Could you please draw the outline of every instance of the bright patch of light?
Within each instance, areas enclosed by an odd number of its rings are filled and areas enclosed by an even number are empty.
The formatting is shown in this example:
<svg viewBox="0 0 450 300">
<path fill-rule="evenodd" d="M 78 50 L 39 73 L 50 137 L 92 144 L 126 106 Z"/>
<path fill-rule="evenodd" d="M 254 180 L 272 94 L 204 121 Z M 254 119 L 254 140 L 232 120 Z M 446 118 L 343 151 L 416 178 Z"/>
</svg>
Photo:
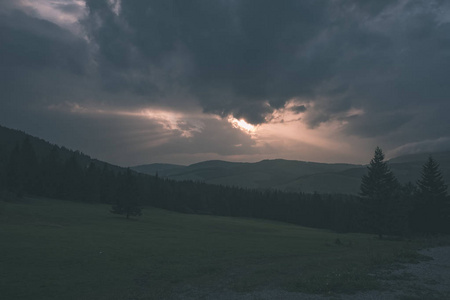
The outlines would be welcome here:
<svg viewBox="0 0 450 300">
<path fill-rule="evenodd" d="M 81 0 L 18 0 L 18 4 L 23 8 L 37 15 L 41 18 L 47 20 L 72 31 L 73 33 L 80 34 L 81 32 L 80 26 L 78 22 L 86 13 L 86 6 L 85 1 Z M 68 7 L 72 9 L 63 9 Z"/>
<path fill-rule="evenodd" d="M 241 130 L 249 134 L 251 134 L 255 132 L 256 130 L 256 126 L 253 125 L 248 123 L 243 119 L 238 120 L 232 116 L 229 116 L 228 121 L 233 127 Z"/>
<path fill-rule="evenodd" d="M 109 3 L 113 12 L 117 15 L 121 14 L 120 13 L 121 7 L 121 0 L 108 0 Z"/>
<path fill-rule="evenodd" d="M 61 111 L 80 114 L 122 116 L 136 118 L 144 118 L 160 125 L 166 132 L 177 132 L 181 137 L 188 138 L 193 137 L 195 133 L 199 133 L 203 131 L 205 125 L 202 119 L 216 118 L 213 116 L 202 114 L 179 112 L 160 108 L 151 108 L 136 110 L 131 110 L 103 107 L 87 106 L 74 102 L 65 102 L 59 104 L 47 106 L 49 110 Z"/>
<path fill-rule="evenodd" d="M 138 113 L 144 117 L 148 118 L 160 124 L 167 130 L 172 130 L 180 131 L 182 137 L 188 138 L 193 137 L 194 133 L 202 131 L 204 127 L 204 123 L 199 120 L 190 117 L 182 113 L 159 109 L 145 109 Z"/>
</svg>

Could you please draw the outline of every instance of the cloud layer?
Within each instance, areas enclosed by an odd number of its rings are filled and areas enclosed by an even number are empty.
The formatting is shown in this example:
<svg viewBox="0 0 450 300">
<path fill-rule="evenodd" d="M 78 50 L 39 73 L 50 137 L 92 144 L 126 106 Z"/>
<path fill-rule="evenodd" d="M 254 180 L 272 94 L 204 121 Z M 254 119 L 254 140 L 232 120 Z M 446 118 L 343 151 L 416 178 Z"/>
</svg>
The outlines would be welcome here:
<svg viewBox="0 0 450 300">
<path fill-rule="evenodd" d="M 224 1 L 140 0 L 130 1 L 110 0 L 0 1 L 0 54 L 2 58 L 0 89 L 3 124 L 31 132 L 60 143 L 71 143 L 74 147 L 123 165 L 156 161 L 187 163 L 210 158 L 253 160 L 278 157 L 308 160 L 362 162 L 377 144 L 392 151 L 430 140 L 445 140 L 450 138 L 447 112 L 450 108 L 450 4 L 444 1 L 432 0 L 366 1 L 296 1 L 246 0 Z M 129 138 L 128 150 L 107 151 L 95 143 L 107 145 Z M 72 139 L 59 137 L 50 126 L 61 121 L 60 128 L 74 131 Z M 232 122 L 241 120 L 254 126 L 252 132 Z M 122 128 L 120 136 L 110 136 L 107 128 Z M 140 153 L 132 159 L 126 158 L 127 151 Z M 436 143 L 438 149 L 445 150 L 449 143 Z M 273 130 L 284 131 L 278 138 Z M 137 112 L 149 111 L 145 118 Z M 140 136 L 134 132 L 152 132 Z M 176 116 L 171 122 L 163 118 Z M 91 130 L 82 127 L 89 123 Z"/>
</svg>

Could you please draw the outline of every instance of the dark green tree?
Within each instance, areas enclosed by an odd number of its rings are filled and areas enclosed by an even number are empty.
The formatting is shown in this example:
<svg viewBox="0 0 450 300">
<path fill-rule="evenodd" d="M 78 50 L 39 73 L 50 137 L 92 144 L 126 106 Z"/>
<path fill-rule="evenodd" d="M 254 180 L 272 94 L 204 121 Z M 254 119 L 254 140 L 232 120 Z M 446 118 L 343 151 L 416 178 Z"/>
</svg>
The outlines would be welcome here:
<svg viewBox="0 0 450 300">
<path fill-rule="evenodd" d="M 418 197 L 414 213 L 413 214 L 413 219 L 416 224 L 418 231 L 429 233 L 445 232 L 446 230 L 445 226 L 447 206 L 446 200 L 447 192 L 447 186 L 444 181 L 437 162 L 430 156 L 422 168 L 421 177 L 417 182 L 418 188 L 417 196 Z"/>
<path fill-rule="evenodd" d="M 368 167 L 368 173 L 362 177 L 360 189 L 360 195 L 364 197 L 366 223 L 370 230 L 376 232 L 381 239 L 383 234 L 398 233 L 400 226 L 397 222 L 402 213 L 402 206 L 399 202 L 400 197 L 398 197 L 399 189 L 399 184 L 387 163 L 384 160 L 385 156 L 381 149 L 377 147 Z"/>
<path fill-rule="evenodd" d="M 444 181 L 441 173 L 439 169 L 439 165 L 430 155 L 427 162 L 423 165 L 421 175 L 421 179 L 417 183 L 419 190 L 419 194 L 427 198 L 432 199 L 444 199 L 447 194 L 447 186 Z"/>
<path fill-rule="evenodd" d="M 64 163 L 62 178 L 63 176 L 63 185 L 62 189 L 63 193 L 63 198 L 78 201 L 84 200 L 83 199 L 84 188 L 83 183 L 83 171 L 80 166 L 78 159 L 79 156 L 75 151 Z"/>
<path fill-rule="evenodd" d="M 368 167 L 368 173 L 362 177 L 362 180 L 360 188 L 361 192 L 360 195 L 371 198 L 379 198 L 391 195 L 399 186 L 398 182 L 387 163 L 384 160 L 385 156 L 380 147 L 376 147 L 374 157 L 372 158 Z"/>
<path fill-rule="evenodd" d="M 33 147 L 28 137 L 23 140 L 20 147 L 17 143 L 11 154 L 6 167 L 6 181 L 8 190 L 21 197 L 24 194 L 31 194 L 36 195 L 40 193 L 40 188 L 39 167 L 37 157 Z"/>
<path fill-rule="evenodd" d="M 42 190 L 42 184 L 39 172 L 39 164 L 37 156 L 33 146 L 29 138 L 27 136 L 23 142 L 20 149 L 21 155 L 21 170 L 24 181 L 25 189 L 27 193 L 35 195 L 40 195 Z"/>
<path fill-rule="evenodd" d="M 128 220 L 130 216 L 138 216 L 142 215 L 141 208 L 139 205 L 139 196 L 138 185 L 135 177 L 128 168 L 126 173 L 118 176 L 118 187 L 116 193 L 115 199 L 115 203 L 112 207 L 111 212 L 115 214 L 125 215 Z"/>
<path fill-rule="evenodd" d="M 43 183 L 43 194 L 49 197 L 56 198 L 62 198 L 64 195 L 63 190 L 63 186 L 64 174 L 65 170 L 62 162 L 60 158 L 60 148 L 54 145 L 48 154 L 43 158 L 41 166 L 40 175 L 42 179 Z"/>
<path fill-rule="evenodd" d="M 20 197 L 24 191 L 23 180 L 20 173 L 20 161 L 21 161 L 19 144 L 16 144 L 10 155 L 6 168 L 6 186 L 8 191 L 15 194 Z"/>
</svg>

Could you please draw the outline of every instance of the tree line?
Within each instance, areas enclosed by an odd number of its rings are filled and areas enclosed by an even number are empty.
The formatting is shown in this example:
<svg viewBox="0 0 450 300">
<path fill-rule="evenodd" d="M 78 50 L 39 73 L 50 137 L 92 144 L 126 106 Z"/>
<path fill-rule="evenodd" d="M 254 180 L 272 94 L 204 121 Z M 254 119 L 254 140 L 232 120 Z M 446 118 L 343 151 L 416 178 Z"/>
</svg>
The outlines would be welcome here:
<svg viewBox="0 0 450 300">
<path fill-rule="evenodd" d="M 106 203 L 111 205 L 111 212 L 124 215 L 128 217 L 140 215 L 142 207 L 151 206 L 186 213 L 190 213 L 267 219 L 287 222 L 304 226 L 329 229 L 341 232 L 361 232 L 376 233 L 381 237 L 385 235 L 401 235 L 419 233 L 450 233 L 450 207 L 447 195 L 447 187 L 444 182 L 437 163 L 431 157 L 424 165 L 420 180 L 415 184 L 400 185 L 386 163 L 381 149 L 377 148 L 368 168 L 367 174 L 362 178 L 360 195 L 305 193 L 292 193 L 275 190 L 260 190 L 214 185 L 191 181 L 176 181 L 138 173 L 128 169 L 112 168 L 108 164 L 92 160 L 86 164 L 81 153 L 73 150 L 68 158 L 60 155 L 61 148 L 55 146 L 38 157 L 29 138 L 25 138 L 21 143 L 16 145 L 10 154 L 0 176 L 0 189 L 3 199 L 15 199 L 26 195 L 30 195 L 93 203 Z"/>
<path fill-rule="evenodd" d="M 384 159 L 384 154 L 378 146 L 368 167 L 368 173 L 362 177 L 360 194 L 366 218 L 367 228 L 381 237 L 385 234 L 401 234 L 409 231 L 425 233 L 450 233 L 450 202 L 447 196 L 447 188 L 437 162 L 430 155 L 422 168 L 421 177 L 417 182 L 417 186 L 410 183 L 402 186 L 397 180 L 395 176 Z"/>
</svg>

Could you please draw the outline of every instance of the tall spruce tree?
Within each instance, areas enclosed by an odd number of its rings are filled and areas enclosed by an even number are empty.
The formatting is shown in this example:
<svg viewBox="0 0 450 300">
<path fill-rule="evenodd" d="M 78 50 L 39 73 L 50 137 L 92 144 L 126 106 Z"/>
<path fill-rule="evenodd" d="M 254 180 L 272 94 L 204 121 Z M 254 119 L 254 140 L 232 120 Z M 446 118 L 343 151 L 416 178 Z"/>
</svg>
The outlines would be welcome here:
<svg viewBox="0 0 450 300">
<path fill-rule="evenodd" d="M 372 198 L 378 198 L 390 195 L 399 186 L 398 182 L 387 163 L 384 160 L 385 156 L 381 148 L 377 147 L 375 150 L 375 153 L 368 167 L 368 173 L 362 177 L 362 182 L 360 187 L 361 191 L 360 195 Z"/>
<path fill-rule="evenodd" d="M 115 196 L 115 202 L 112 206 L 111 213 L 125 215 L 128 220 L 130 216 L 138 216 L 142 215 L 141 208 L 139 204 L 138 187 L 135 175 L 134 176 L 131 172 L 128 168 L 125 174 L 120 174 L 118 178 L 118 185 L 117 190 Z"/>
<path fill-rule="evenodd" d="M 416 224 L 418 231 L 429 233 L 445 232 L 449 230 L 445 228 L 447 205 L 446 201 L 447 191 L 447 186 L 444 181 L 437 162 L 430 156 L 422 168 L 421 177 L 417 182 L 418 188 L 418 201 L 413 216 L 413 220 Z"/>
<path fill-rule="evenodd" d="M 447 193 L 447 186 L 444 181 L 441 173 L 439 169 L 439 165 L 430 155 L 427 162 L 423 165 L 421 175 L 421 179 L 417 182 L 419 189 L 419 194 L 432 200 L 435 199 L 442 199 L 446 197 Z"/>
<path fill-rule="evenodd" d="M 368 167 L 368 173 L 362 177 L 360 189 L 360 194 L 364 197 L 366 210 L 366 220 L 368 228 L 378 234 L 381 239 L 384 234 L 393 233 L 398 233 L 398 228 L 403 227 L 402 225 L 396 224 L 399 218 L 401 211 L 401 205 L 397 203 L 399 198 L 397 194 L 399 189 L 399 184 L 397 180 L 387 164 L 384 160 L 384 154 L 381 148 L 377 147 Z"/>
</svg>

